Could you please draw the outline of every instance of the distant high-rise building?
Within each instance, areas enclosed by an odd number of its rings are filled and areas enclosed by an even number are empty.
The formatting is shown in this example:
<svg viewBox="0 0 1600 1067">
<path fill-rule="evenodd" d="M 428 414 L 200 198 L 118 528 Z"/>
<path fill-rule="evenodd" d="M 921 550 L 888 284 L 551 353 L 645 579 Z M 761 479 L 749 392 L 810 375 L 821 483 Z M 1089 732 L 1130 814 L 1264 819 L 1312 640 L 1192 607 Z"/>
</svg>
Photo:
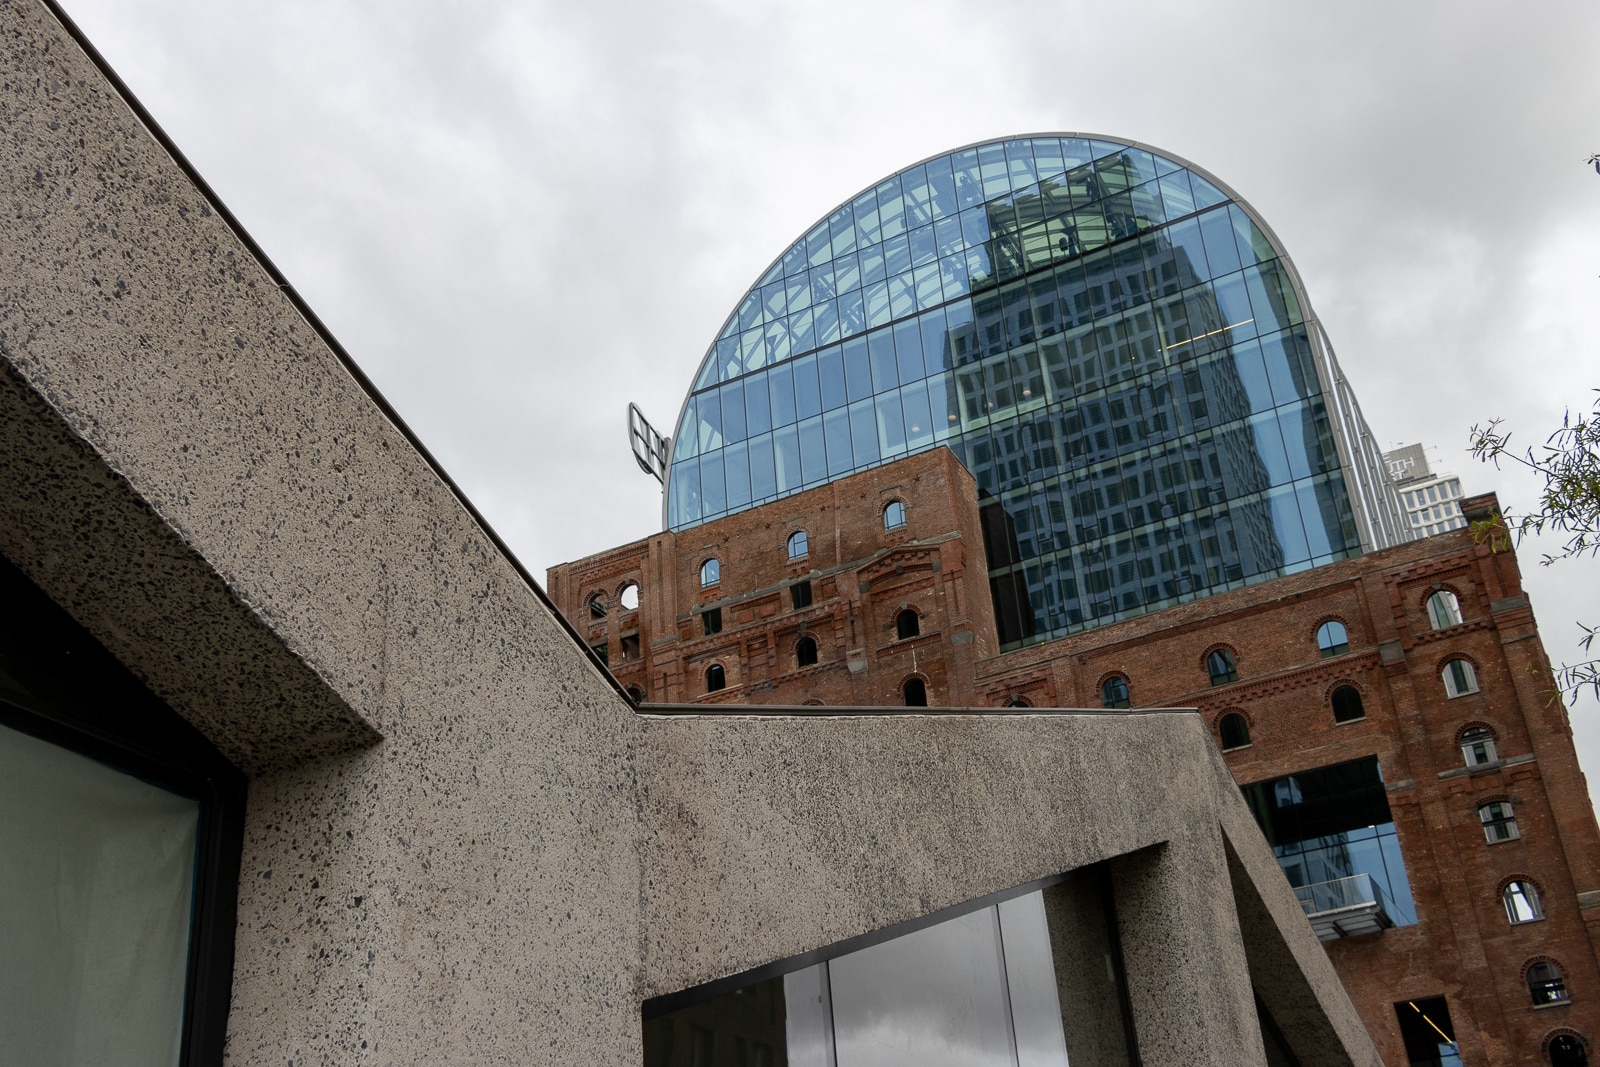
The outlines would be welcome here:
<svg viewBox="0 0 1600 1067">
<path fill-rule="evenodd" d="M 1463 495 L 1459 479 L 1450 473 L 1432 473 L 1422 444 L 1410 444 L 1384 454 L 1384 462 L 1395 485 L 1411 528 L 1417 537 L 1432 536 L 1467 526 L 1460 501 Z"/>
</svg>

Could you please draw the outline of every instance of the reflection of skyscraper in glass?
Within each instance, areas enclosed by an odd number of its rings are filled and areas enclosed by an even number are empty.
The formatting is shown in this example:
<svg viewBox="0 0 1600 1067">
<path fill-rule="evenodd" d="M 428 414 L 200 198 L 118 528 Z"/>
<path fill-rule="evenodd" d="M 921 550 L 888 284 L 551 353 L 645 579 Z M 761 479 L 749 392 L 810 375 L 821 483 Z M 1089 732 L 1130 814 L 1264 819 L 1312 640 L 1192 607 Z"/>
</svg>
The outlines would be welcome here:
<svg viewBox="0 0 1600 1067">
<path fill-rule="evenodd" d="M 1377 451 L 1282 246 L 1248 206 L 1195 167 L 1127 142 L 1051 135 L 965 148 L 904 170 L 836 209 L 780 257 L 743 299 L 705 359 L 680 417 L 668 481 L 666 523 L 684 529 L 943 443 L 960 455 L 980 486 L 1001 641 L 1007 644 L 1059 635 L 1388 545 L 1408 537 Z"/>
</svg>

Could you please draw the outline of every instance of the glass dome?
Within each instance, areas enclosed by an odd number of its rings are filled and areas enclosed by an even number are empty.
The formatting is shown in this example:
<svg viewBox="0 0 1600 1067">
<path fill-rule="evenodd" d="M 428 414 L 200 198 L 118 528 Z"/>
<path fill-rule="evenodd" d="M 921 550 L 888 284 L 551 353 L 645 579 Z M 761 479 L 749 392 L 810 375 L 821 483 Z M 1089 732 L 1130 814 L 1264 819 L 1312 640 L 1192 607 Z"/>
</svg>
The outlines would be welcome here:
<svg viewBox="0 0 1600 1067">
<path fill-rule="evenodd" d="M 836 208 L 778 258 L 738 304 L 704 358 L 676 426 L 665 503 L 666 526 L 681 531 L 942 444 L 961 457 L 979 485 L 1001 639 L 1004 645 L 1055 636 L 1401 540 L 1398 508 L 1375 447 L 1279 242 L 1246 204 L 1196 167 L 1134 143 L 1080 135 L 1042 135 L 979 144 L 910 166 Z"/>
</svg>

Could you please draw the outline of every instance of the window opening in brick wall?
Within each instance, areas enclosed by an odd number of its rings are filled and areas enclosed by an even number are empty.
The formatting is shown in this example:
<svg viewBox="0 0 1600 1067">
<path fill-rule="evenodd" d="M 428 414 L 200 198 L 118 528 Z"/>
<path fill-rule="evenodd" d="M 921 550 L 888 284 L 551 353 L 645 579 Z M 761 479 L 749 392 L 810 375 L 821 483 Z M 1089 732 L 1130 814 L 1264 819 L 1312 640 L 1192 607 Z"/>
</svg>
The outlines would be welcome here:
<svg viewBox="0 0 1600 1067">
<path fill-rule="evenodd" d="M 925 682 L 919 678 L 910 678 L 903 684 L 903 695 L 905 707 L 919 707 L 928 706 L 928 700 Z"/>
<path fill-rule="evenodd" d="M 1339 655 L 1349 651 L 1348 635 L 1345 626 L 1338 621 L 1330 620 L 1320 625 L 1316 637 L 1320 654 L 1324 657 Z"/>
<path fill-rule="evenodd" d="M 1587 1052 L 1582 1039 L 1572 1034 L 1558 1034 L 1550 1040 L 1548 1047 L 1549 1061 L 1552 1067 L 1587 1067 L 1588 1061 Z"/>
<path fill-rule="evenodd" d="M 701 613 L 704 634 L 708 636 L 720 633 L 722 629 L 722 613 L 720 608 L 710 608 Z"/>
<path fill-rule="evenodd" d="M 1223 716 L 1219 723 L 1219 731 L 1223 749 L 1227 750 L 1248 747 L 1251 743 L 1248 723 L 1241 714 L 1231 713 Z"/>
<path fill-rule="evenodd" d="M 791 602 L 793 610 L 800 610 L 811 606 L 813 602 L 813 594 L 811 582 L 807 580 L 794 583 L 790 587 Z"/>
<path fill-rule="evenodd" d="M 1493 734 L 1487 728 L 1475 727 L 1465 731 L 1461 737 L 1461 748 L 1466 766 L 1478 766 L 1496 762 L 1498 758 L 1496 741 Z"/>
<path fill-rule="evenodd" d="M 1227 649 L 1219 649 L 1210 653 L 1207 659 L 1207 667 L 1211 685 L 1216 686 L 1236 681 L 1238 677 L 1236 663 L 1232 654 Z"/>
<path fill-rule="evenodd" d="M 905 526 L 907 521 L 906 508 L 903 502 L 896 500 L 888 503 L 883 511 L 883 521 L 885 530 L 894 530 Z"/>
<path fill-rule="evenodd" d="M 619 595 L 619 602 L 624 611 L 636 611 L 639 605 L 639 584 L 629 582 Z"/>
<path fill-rule="evenodd" d="M 1452 659 L 1445 664 L 1441 672 L 1441 678 L 1448 697 L 1454 698 L 1478 692 L 1479 688 L 1474 669 L 1471 663 L 1463 659 Z"/>
<path fill-rule="evenodd" d="M 808 635 L 800 638 L 796 645 L 796 660 L 798 668 L 814 665 L 818 662 L 818 648 L 816 640 Z"/>
<path fill-rule="evenodd" d="M 700 583 L 702 587 L 708 587 L 720 583 L 720 562 L 715 558 L 710 558 L 703 562 L 700 573 Z"/>
<path fill-rule="evenodd" d="M 705 671 L 706 691 L 710 693 L 724 689 L 726 685 L 726 678 L 724 668 L 719 664 L 712 664 Z"/>
<path fill-rule="evenodd" d="M 609 666 L 608 643 L 603 641 L 590 645 L 591 649 L 598 658 L 602 664 Z"/>
<path fill-rule="evenodd" d="M 1511 804 L 1504 801 L 1497 801 L 1481 805 L 1478 810 L 1486 841 L 1491 844 L 1520 839 L 1520 833 Z"/>
<path fill-rule="evenodd" d="M 641 638 L 637 633 L 619 638 L 620 654 L 622 662 L 635 661 L 641 658 Z"/>
<path fill-rule="evenodd" d="M 905 609 L 898 614 L 896 620 L 897 638 L 902 640 L 918 636 L 920 632 L 920 622 L 917 613 L 910 609 Z"/>
<path fill-rule="evenodd" d="M 1130 692 L 1129 685 L 1126 679 L 1120 676 L 1113 676 L 1105 681 L 1101 688 L 1101 694 L 1104 707 L 1111 709 L 1126 708 L 1130 707 Z"/>
<path fill-rule="evenodd" d="M 1431 627 L 1435 630 L 1445 629 L 1462 623 L 1463 619 L 1458 599 L 1453 591 L 1439 590 L 1429 597 L 1427 603 L 1427 613 Z"/>
<path fill-rule="evenodd" d="M 1355 687 L 1346 685 L 1335 688 L 1331 700 L 1335 721 L 1341 723 L 1359 720 L 1365 717 L 1364 707 L 1361 695 Z"/>
<path fill-rule="evenodd" d="M 1552 962 L 1541 961 L 1533 964 L 1528 969 L 1526 978 L 1531 1000 L 1534 1005 L 1565 1003 L 1570 1000 L 1560 969 Z"/>
<path fill-rule="evenodd" d="M 589 617 L 594 620 L 604 620 L 607 616 L 607 606 L 603 594 L 597 593 L 592 596 L 588 602 Z"/>
<path fill-rule="evenodd" d="M 1509 883 L 1503 893 L 1503 901 L 1509 923 L 1516 924 L 1533 922 L 1544 918 L 1539 892 L 1535 884 L 1525 880 L 1517 880 Z"/>
<path fill-rule="evenodd" d="M 789 538 L 787 544 L 788 560 L 796 560 L 808 556 L 808 538 L 805 531 L 795 531 Z"/>
<path fill-rule="evenodd" d="M 1448 1008 L 1442 996 L 1398 1002 L 1394 1006 L 1406 1052 L 1406 1062 L 1416 1067 L 1423 1065 L 1459 1067 L 1461 1060 Z"/>
</svg>

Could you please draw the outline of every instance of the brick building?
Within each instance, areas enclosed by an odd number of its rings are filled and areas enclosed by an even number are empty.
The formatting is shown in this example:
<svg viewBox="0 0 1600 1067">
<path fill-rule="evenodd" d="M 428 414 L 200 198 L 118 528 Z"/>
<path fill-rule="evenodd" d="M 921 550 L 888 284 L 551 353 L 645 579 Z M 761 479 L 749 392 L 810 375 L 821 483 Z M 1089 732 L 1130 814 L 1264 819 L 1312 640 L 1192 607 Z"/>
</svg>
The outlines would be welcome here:
<svg viewBox="0 0 1600 1067">
<path fill-rule="evenodd" d="M 630 689 L 647 701 L 772 704 L 1084 707 L 1199 707 L 1387 1063 L 1573 1063 L 1600 1031 L 1600 978 L 1591 925 L 1600 921 L 1600 835 L 1513 553 L 1492 553 L 1463 530 L 1329 564 L 1046 642 L 999 651 L 990 575 L 999 528 L 986 529 L 973 476 L 942 447 L 688 530 L 663 533 L 548 571 L 551 598 Z M 1430 1037 L 1425 1021 L 1457 1039 L 1460 1059 Z M 1493 495 L 1466 501 L 1468 514 L 1488 514 Z"/>
</svg>

